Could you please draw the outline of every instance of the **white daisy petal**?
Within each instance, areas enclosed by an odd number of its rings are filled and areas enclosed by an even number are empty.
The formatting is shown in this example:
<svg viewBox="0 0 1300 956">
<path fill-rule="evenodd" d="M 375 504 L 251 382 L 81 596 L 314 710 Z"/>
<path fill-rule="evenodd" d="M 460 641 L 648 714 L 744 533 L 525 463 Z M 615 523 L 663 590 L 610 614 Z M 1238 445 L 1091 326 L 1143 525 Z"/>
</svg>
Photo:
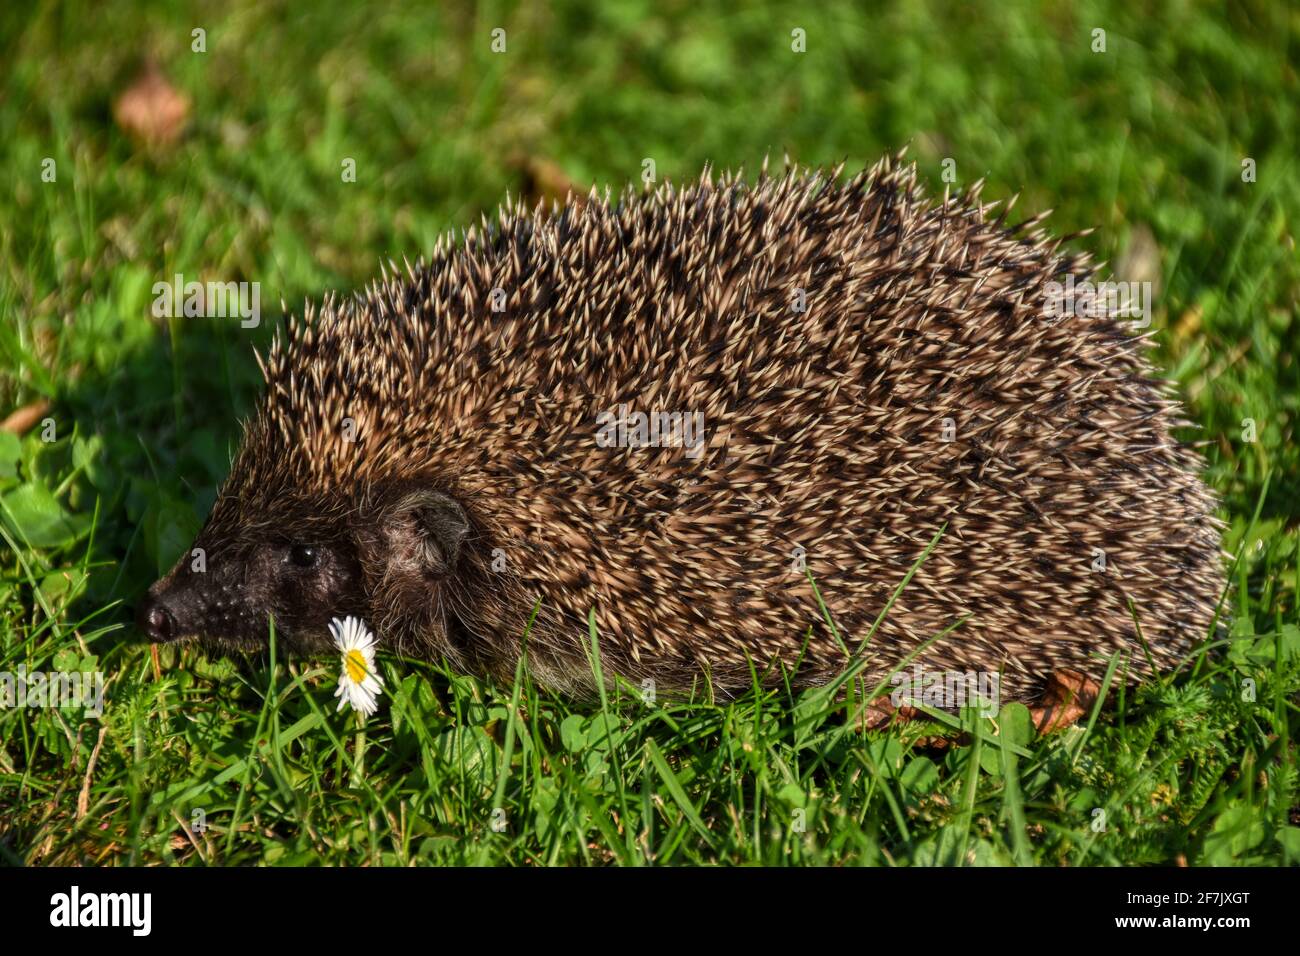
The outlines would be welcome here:
<svg viewBox="0 0 1300 956">
<path fill-rule="evenodd" d="M 329 628 L 341 657 L 341 671 L 335 696 L 340 698 L 339 710 L 347 703 L 367 717 L 378 710 L 377 697 L 383 690 L 383 682 L 375 663 L 375 640 L 373 635 L 362 621 L 350 616 L 341 620 L 336 618 L 330 623 Z"/>
</svg>

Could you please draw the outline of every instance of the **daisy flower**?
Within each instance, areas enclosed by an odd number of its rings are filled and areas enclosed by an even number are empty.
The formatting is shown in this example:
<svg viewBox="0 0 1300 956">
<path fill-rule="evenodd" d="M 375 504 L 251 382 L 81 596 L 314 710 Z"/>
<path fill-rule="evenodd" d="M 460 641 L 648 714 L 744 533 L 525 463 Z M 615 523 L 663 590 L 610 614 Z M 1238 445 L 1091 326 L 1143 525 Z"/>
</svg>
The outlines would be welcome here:
<svg viewBox="0 0 1300 956">
<path fill-rule="evenodd" d="M 338 687 L 334 696 L 340 698 L 337 710 L 341 711 L 346 704 L 351 704 L 352 708 L 366 716 L 373 714 L 377 709 L 377 696 L 382 692 L 383 682 L 375 665 L 375 643 L 373 635 L 362 621 L 350 616 L 342 620 L 335 618 L 328 627 L 342 656 L 342 664 Z"/>
</svg>

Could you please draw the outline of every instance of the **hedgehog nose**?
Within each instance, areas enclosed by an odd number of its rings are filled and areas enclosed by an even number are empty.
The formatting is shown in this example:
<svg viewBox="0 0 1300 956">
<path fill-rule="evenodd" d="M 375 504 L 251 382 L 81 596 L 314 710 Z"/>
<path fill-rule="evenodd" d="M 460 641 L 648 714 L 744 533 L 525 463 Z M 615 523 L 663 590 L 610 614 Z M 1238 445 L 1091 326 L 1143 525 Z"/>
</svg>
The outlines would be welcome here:
<svg viewBox="0 0 1300 956">
<path fill-rule="evenodd" d="M 170 610 L 154 597 L 148 596 L 140 607 L 137 614 L 137 626 L 154 642 L 165 642 L 171 640 L 176 632 L 176 621 Z"/>
</svg>

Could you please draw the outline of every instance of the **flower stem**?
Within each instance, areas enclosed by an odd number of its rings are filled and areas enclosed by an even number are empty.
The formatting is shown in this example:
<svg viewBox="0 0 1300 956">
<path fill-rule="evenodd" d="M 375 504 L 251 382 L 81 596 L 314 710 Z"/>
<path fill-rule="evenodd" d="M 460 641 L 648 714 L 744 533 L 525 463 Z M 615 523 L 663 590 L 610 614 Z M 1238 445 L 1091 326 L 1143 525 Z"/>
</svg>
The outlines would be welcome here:
<svg viewBox="0 0 1300 956">
<path fill-rule="evenodd" d="M 352 779 L 352 786 L 360 787 L 364 772 L 364 756 L 366 743 L 365 732 L 365 717 L 359 710 L 355 715 L 357 723 L 357 727 L 354 746 L 354 763 Z"/>
</svg>

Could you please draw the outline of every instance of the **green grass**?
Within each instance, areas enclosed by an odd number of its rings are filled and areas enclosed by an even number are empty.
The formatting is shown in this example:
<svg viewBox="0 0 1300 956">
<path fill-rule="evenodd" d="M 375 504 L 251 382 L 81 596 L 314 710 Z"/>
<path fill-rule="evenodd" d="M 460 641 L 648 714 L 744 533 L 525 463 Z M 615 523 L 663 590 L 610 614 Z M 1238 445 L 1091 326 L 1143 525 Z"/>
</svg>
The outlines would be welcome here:
<svg viewBox="0 0 1300 956">
<path fill-rule="evenodd" d="M 51 709 L 0 711 L 0 858 L 13 863 L 803 863 L 1274 864 L 1300 861 L 1295 738 L 1300 677 L 1300 454 L 1297 450 L 1300 169 L 1296 116 L 1300 13 L 1276 3 L 1000 3 L 974 13 L 963 4 L 772 4 L 736 13 L 723 3 L 622 2 L 351 9 L 349 5 L 59 3 L 0 10 L 0 412 L 48 398 L 57 440 L 0 435 L 0 670 L 100 668 L 111 681 L 103 720 Z M 169 277 L 261 281 L 264 313 L 367 282 L 385 259 L 416 255 L 520 188 L 517 156 L 551 159 L 579 183 L 622 185 L 653 158 L 660 178 L 694 178 L 704 163 L 755 168 L 766 154 L 859 167 L 906 143 L 935 192 L 950 157 L 960 185 L 986 176 L 988 199 L 1020 193 L 1019 216 L 1054 207 L 1053 230 L 1097 229 L 1076 243 L 1131 277 L 1156 280 L 1155 357 L 1185 396 L 1228 527 L 1230 639 L 1174 676 L 1136 692 L 1113 685 L 1105 707 L 1064 733 L 1038 739 L 1018 704 L 994 718 L 959 717 L 970 744 L 941 751 L 917 745 L 935 726 L 859 732 L 850 701 L 819 693 L 757 692 L 733 703 L 647 703 L 625 690 L 584 707 L 540 693 L 526 678 L 495 688 L 428 664 L 386 659 L 384 708 L 364 729 L 332 709 L 336 661 L 224 660 L 163 648 L 158 671 L 129 623 L 129 604 L 185 548 L 211 503 L 259 384 L 252 347 L 266 344 L 272 322 L 250 333 L 233 322 L 150 319 L 151 284 Z M 140 150 L 114 126 L 110 104 L 149 53 L 194 103 L 188 136 L 171 150 Z M 184 834 L 196 808 L 211 826 L 198 841 Z M 489 52 L 491 29 L 507 29 L 507 53 Z M 207 29 L 207 53 L 189 51 L 194 27 Z M 807 53 L 790 52 L 793 28 L 807 30 Z M 1089 49 L 1095 27 L 1108 31 L 1104 55 Z M 355 158 L 357 182 L 341 182 L 340 163 Z M 56 160 L 57 182 L 41 182 L 43 158 Z M 1256 160 L 1257 181 L 1241 181 L 1244 157 Z"/>
</svg>

